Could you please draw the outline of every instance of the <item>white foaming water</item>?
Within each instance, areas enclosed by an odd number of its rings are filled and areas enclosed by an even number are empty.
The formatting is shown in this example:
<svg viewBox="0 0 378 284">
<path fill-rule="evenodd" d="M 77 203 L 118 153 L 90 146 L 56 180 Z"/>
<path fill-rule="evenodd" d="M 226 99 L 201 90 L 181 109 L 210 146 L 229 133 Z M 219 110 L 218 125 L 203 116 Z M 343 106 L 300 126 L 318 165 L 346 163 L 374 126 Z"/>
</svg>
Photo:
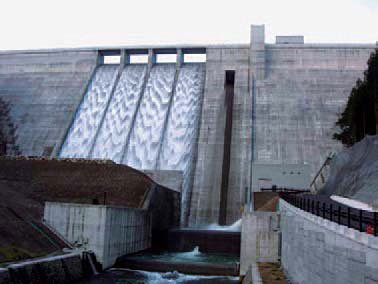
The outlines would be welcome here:
<svg viewBox="0 0 378 284">
<path fill-rule="evenodd" d="M 118 163 L 120 163 L 122 159 L 127 137 L 130 130 L 132 119 L 135 113 L 146 73 L 147 67 L 146 65 L 127 65 L 123 71 L 111 101 L 94 147 L 92 158 L 110 159 Z"/>
<path fill-rule="evenodd" d="M 61 150 L 60 157 L 75 158 L 87 158 L 102 117 L 113 86 L 115 82 L 117 74 L 118 66 L 110 65 L 108 66 L 102 66 L 98 67 L 81 104 Z"/>
<path fill-rule="evenodd" d="M 182 274 L 176 271 L 163 273 L 155 272 L 150 272 L 138 270 L 120 269 L 109 269 L 112 271 L 117 271 L 136 272 L 141 274 L 145 278 L 147 282 L 142 282 L 148 284 L 159 284 L 182 283 L 186 283 L 189 281 L 193 281 L 203 279 L 221 279 L 238 280 L 238 277 L 230 277 L 210 276 L 188 275 Z"/>
<path fill-rule="evenodd" d="M 158 168 L 162 170 L 178 170 L 183 171 L 182 206 L 184 215 L 186 209 L 192 168 L 192 163 L 195 141 L 197 136 L 203 87 L 205 75 L 205 69 L 203 64 L 184 64 L 180 70 L 174 95 L 171 109 L 168 120 L 167 127 L 159 159 Z"/>
<path fill-rule="evenodd" d="M 242 220 L 240 219 L 239 219 L 231 225 L 227 226 L 223 226 L 213 223 L 215 224 L 211 224 L 206 227 L 204 228 L 208 230 L 213 230 L 230 231 L 241 231 L 241 224 Z"/>
<path fill-rule="evenodd" d="M 132 167 L 140 169 L 155 169 L 156 162 L 160 146 L 165 119 L 169 106 L 170 96 L 172 91 L 176 68 L 175 64 L 166 64 L 162 65 L 155 65 L 152 69 L 135 122 L 134 127 L 132 131 L 126 156 L 122 163 L 126 164 Z"/>
<path fill-rule="evenodd" d="M 202 64 L 190 64 L 188 65 L 183 65 L 180 71 L 169 117 L 165 136 L 159 161 L 159 168 L 165 170 L 185 170 L 191 157 L 194 139 L 198 121 L 201 98 L 201 92 L 204 79 L 204 69 Z"/>
<path fill-rule="evenodd" d="M 194 260 L 199 257 L 201 256 L 201 251 L 200 253 L 199 248 L 200 247 L 196 246 L 193 251 L 188 252 L 176 253 L 176 258 L 180 259 L 181 258 Z"/>
</svg>

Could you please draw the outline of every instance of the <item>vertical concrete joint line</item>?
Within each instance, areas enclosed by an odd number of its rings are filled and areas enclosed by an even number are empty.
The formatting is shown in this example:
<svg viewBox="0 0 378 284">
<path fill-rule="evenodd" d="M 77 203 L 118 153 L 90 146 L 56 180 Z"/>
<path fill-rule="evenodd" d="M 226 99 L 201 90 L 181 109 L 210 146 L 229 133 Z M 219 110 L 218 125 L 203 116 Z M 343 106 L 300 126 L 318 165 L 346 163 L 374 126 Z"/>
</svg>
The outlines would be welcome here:
<svg viewBox="0 0 378 284">
<path fill-rule="evenodd" d="M 173 83 L 169 101 L 167 113 L 165 117 L 165 118 L 162 131 L 158 153 L 158 155 L 155 164 L 154 169 L 155 171 L 158 167 L 164 141 L 166 137 L 166 134 L 168 122 L 170 115 L 173 102 L 173 99 L 176 92 L 176 87 L 179 75 L 180 69 L 180 67 L 177 63 L 176 65 L 176 69 Z"/>
<path fill-rule="evenodd" d="M 59 140 L 59 142 L 58 146 L 54 148 L 53 152 L 51 153 L 50 158 L 58 158 L 60 154 L 66 139 L 71 128 L 75 120 L 77 114 L 82 104 L 89 87 L 92 82 L 97 71 L 97 69 L 101 62 L 101 57 L 98 50 L 97 52 L 96 50 L 96 57 L 95 64 L 92 68 L 90 72 L 86 83 L 81 92 L 81 95 L 75 110 L 72 114 L 66 128 L 65 129 Z"/>
<path fill-rule="evenodd" d="M 152 68 L 153 68 L 153 61 L 155 60 L 152 60 L 153 55 L 150 55 L 150 52 L 149 54 L 149 60 L 146 73 L 144 79 L 143 84 L 141 90 L 139 94 L 139 97 L 135 111 L 133 115 L 128 134 L 126 138 L 126 142 L 123 148 L 122 153 L 123 153 L 120 162 L 121 163 L 126 159 L 127 155 L 127 150 L 129 145 L 132 132 L 134 128 L 137 115 L 139 112 L 140 106 L 143 99 L 148 80 L 150 76 Z"/>
<path fill-rule="evenodd" d="M 101 118 L 100 123 L 96 131 L 90 150 L 88 154 L 88 158 L 91 158 L 93 154 L 94 148 L 95 145 L 100 131 L 104 122 L 108 109 L 114 95 L 117 86 L 124 68 L 123 57 L 124 59 L 124 50 L 121 55 L 121 60 L 118 69 L 117 75 L 110 92 L 110 94 Z"/>
</svg>

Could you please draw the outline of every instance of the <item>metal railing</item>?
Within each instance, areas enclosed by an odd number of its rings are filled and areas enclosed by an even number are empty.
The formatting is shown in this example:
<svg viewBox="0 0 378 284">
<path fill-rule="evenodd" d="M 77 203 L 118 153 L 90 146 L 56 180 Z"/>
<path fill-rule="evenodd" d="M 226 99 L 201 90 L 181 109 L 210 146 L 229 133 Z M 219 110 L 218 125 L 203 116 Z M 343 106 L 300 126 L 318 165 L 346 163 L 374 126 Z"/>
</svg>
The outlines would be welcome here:
<svg viewBox="0 0 378 284">
<path fill-rule="evenodd" d="M 355 229 L 359 231 L 378 236 L 378 212 L 372 212 L 349 207 L 333 200 L 326 196 L 306 194 L 290 194 L 280 193 L 280 198 L 281 198 L 292 205 L 305 211 L 344 226 Z"/>
</svg>

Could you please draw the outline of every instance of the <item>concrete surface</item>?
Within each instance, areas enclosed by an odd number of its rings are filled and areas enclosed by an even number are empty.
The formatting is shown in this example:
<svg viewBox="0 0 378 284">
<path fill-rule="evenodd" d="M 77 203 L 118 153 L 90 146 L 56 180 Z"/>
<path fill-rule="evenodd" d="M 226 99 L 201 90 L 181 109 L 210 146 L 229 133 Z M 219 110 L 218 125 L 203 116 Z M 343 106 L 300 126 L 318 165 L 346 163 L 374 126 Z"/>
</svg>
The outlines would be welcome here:
<svg viewBox="0 0 378 284">
<path fill-rule="evenodd" d="M 304 44 L 304 36 L 276 36 L 276 44 Z"/>
<path fill-rule="evenodd" d="M 252 164 L 252 190 L 255 192 L 261 191 L 261 188 L 270 188 L 274 185 L 285 188 L 292 189 L 303 189 L 301 190 L 309 189 L 310 185 L 310 173 L 311 169 L 309 165 L 301 165 L 279 164 Z"/>
<path fill-rule="evenodd" d="M 182 189 L 183 177 L 182 171 L 164 170 L 143 170 L 144 173 L 152 179 L 152 180 L 158 184 L 178 192 L 181 192 Z"/>
<path fill-rule="evenodd" d="M 90 78 L 91 72 L 96 63 L 97 57 L 95 51 L 83 52 L 72 50 L 67 52 L 45 53 L 32 53 L 26 54 L 21 52 L 12 54 L 0 53 L 0 97 L 10 104 L 11 110 L 10 115 L 17 128 L 16 133 L 16 140 L 22 154 L 39 156 L 51 154 L 55 146 L 60 143 L 61 136 L 70 120 L 70 116 L 75 112 L 80 100 L 82 92 Z"/>
<path fill-rule="evenodd" d="M 82 247 L 84 249 L 93 251 L 96 255 L 97 259 L 102 265 L 104 269 L 111 267 L 119 256 L 137 252 L 151 247 L 151 214 L 145 210 L 116 206 L 88 205 L 46 202 L 44 218 L 47 223 L 74 245 Z"/>
<path fill-rule="evenodd" d="M 56 256 L 43 258 L 40 259 L 22 262 L 10 265 L 7 267 L 9 275 L 10 282 L 0 282 L 3 283 L 28 283 L 32 284 L 43 283 L 54 283 L 58 284 L 69 283 L 79 280 L 83 277 L 83 271 L 80 253 L 71 253 L 69 254 Z M 0 281 L 2 280 L 0 270 Z"/>
<path fill-rule="evenodd" d="M 336 284 L 347 283 L 378 283 L 378 238 L 337 224 L 303 211 L 289 204 L 281 199 L 280 205 L 282 240 L 282 253 L 281 262 L 287 277 L 294 283 L 309 283 L 313 284 L 332 283 Z"/>
<path fill-rule="evenodd" d="M 258 262 L 277 262 L 279 258 L 279 244 L 280 233 L 278 232 L 279 222 L 279 215 L 275 212 L 261 212 L 257 211 L 252 213 L 246 212 L 243 214 L 242 223 L 241 239 L 240 262 L 240 275 L 246 275 L 247 272 L 250 266 L 255 264 Z"/>
</svg>

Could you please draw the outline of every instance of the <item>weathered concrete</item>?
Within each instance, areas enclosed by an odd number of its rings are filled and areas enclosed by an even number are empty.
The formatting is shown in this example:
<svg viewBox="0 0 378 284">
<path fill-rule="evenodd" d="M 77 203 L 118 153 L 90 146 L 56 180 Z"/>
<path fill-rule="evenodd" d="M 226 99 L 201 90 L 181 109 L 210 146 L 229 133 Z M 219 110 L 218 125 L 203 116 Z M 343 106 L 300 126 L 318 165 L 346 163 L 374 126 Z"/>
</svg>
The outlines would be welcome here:
<svg viewBox="0 0 378 284">
<path fill-rule="evenodd" d="M 207 49 L 206 76 L 205 90 L 198 144 L 198 153 L 192 193 L 189 221 L 189 225 L 197 225 L 218 222 L 219 216 L 220 192 L 222 176 L 223 149 L 225 121 L 225 94 L 224 87 L 226 70 L 235 70 L 234 101 L 231 147 L 231 154 L 227 212 L 227 223 L 230 224 L 240 218 L 240 209 L 243 199 L 245 187 L 249 181 L 248 177 L 250 170 L 249 166 L 251 146 L 251 98 L 248 91 L 249 74 L 248 70 L 249 62 L 248 57 L 249 49 L 215 49 Z"/>
<path fill-rule="evenodd" d="M 313 177 L 330 152 L 338 152 L 342 147 L 338 142 L 332 139 L 332 134 L 336 130 L 334 126 L 338 115 L 342 110 L 353 86 L 358 78 L 362 76 L 370 54 L 374 50 L 373 46 L 335 45 L 306 45 L 286 44 L 282 45 L 265 45 L 265 80 L 256 80 L 254 109 L 256 114 L 254 132 L 254 162 L 270 164 L 302 164 L 309 163 Z"/>
<path fill-rule="evenodd" d="M 291 189 L 303 189 L 301 190 L 309 189 L 310 185 L 310 173 L 311 169 L 309 165 L 299 165 L 277 164 L 252 164 L 252 189 L 254 192 L 259 191 L 263 188 L 265 189 L 270 188 L 274 185 L 278 187 L 286 188 Z"/>
<path fill-rule="evenodd" d="M 303 211 L 289 204 L 281 199 L 280 202 L 281 222 L 282 240 L 282 255 L 281 262 L 288 278 L 294 283 L 310 283 L 314 284 L 331 283 L 337 284 L 346 283 L 378 283 L 378 238 L 337 224 Z"/>
<path fill-rule="evenodd" d="M 83 271 L 80 253 L 70 253 L 70 254 L 48 257 L 19 263 L 10 265 L 7 268 L 10 282 L 0 282 L 2 283 L 29 283 L 33 284 L 42 283 L 55 283 L 59 284 L 75 282 L 83 277 Z M 0 281 L 2 280 L 1 277 L 1 270 L 0 273 Z"/>
<path fill-rule="evenodd" d="M 91 250 L 95 253 L 98 260 L 104 268 L 108 268 L 114 264 L 116 259 L 120 256 L 140 251 L 151 247 L 151 214 L 145 210 L 115 206 L 91 205 L 85 205 L 65 203 L 60 203 L 46 202 L 44 218 L 46 222 L 70 242 L 87 250 Z"/>
<path fill-rule="evenodd" d="M 144 170 L 143 172 L 148 176 L 155 182 L 158 184 L 181 193 L 182 188 L 183 178 L 182 171 L 158 170 Z"/>
<path fill-rule="evenodd" d="M 43 53 L 25 53 L 21 52 L 10 54 L 0 53 L 0 97 L 11 104 L 11 118 L 17 127 L 16 136 L 16 141 L 23 155 L 49 156 L 56 145 L 60 143 L 61 134 L 67 126 L 70 116 L 76 111 L 82 91 L 90 77 L 91 71 L 96 64 L 97 57 L 95 51 L 83 52 L 72 50 L 67 52 Z"/>
<path fill-rule="evenodd" d="M 250 266 L 254 265 L 258 262 L 277 262 L 279 258 L 279 242 L 280 234 L 278 231 L 279 221 L 277 212 L 259 212 L 257 211 L 252 213 L 246 212 L 243 215 L 242 223 L 241 240 L 240 265 L 240 275 L 245 275 L 247 272 Z"/>
</svg>

